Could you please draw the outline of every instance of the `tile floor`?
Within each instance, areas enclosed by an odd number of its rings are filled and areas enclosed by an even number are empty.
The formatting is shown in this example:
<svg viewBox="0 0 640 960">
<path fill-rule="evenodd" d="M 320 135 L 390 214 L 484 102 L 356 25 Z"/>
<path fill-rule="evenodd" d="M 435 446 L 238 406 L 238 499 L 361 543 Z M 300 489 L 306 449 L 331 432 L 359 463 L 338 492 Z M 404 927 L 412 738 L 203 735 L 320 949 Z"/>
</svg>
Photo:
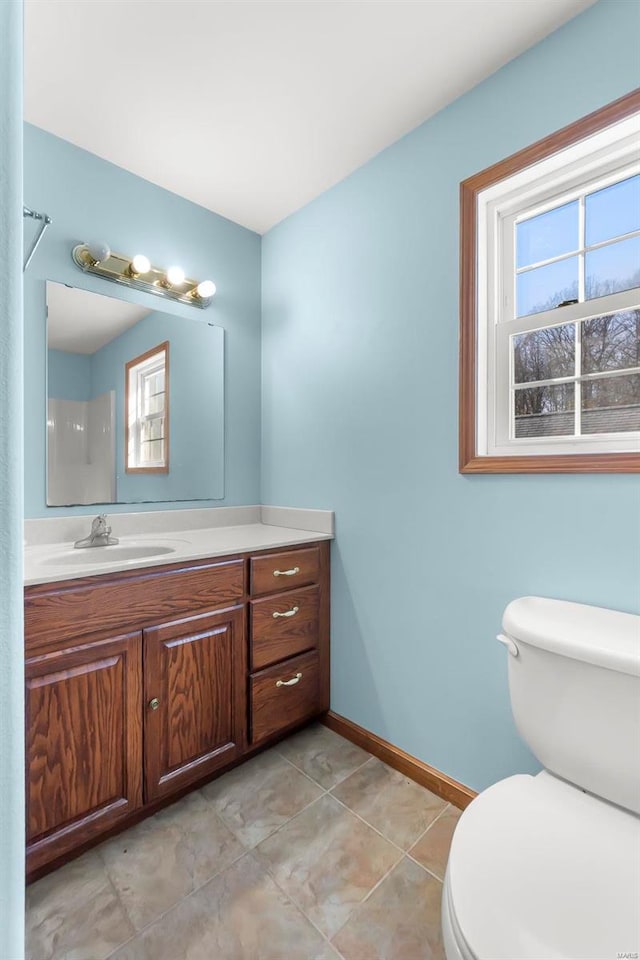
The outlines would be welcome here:
<svg viewBox="0 0 640 960">
<path fill-rule="evenodd" d="M 440 897 L 449 844 L 460 811 L 327 729 L 317 724 L 299 733 L 30 886 L 27 892 L 27 960 L 341 960 L 444 960 L 440 934 Z"/>
</svg>

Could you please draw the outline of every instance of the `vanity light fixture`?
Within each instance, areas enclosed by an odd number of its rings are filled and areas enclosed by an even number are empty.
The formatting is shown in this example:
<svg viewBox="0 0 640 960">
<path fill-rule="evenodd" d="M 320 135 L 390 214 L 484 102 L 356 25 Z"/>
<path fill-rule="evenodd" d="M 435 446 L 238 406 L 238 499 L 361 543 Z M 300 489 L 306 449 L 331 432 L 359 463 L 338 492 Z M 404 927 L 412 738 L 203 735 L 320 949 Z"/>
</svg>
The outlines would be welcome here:
<svg viewBox="0 0 640 960">
<path fill-rule="evenodd" d="M 216 286 L 211 280 L 206 280 L 199 283 L 195 289 L 191 291 L 191 296 L 203 299 L 210 299 L 216 293 Z"/>
<path fill-rule="evenodd" d="M 199 281 L 185 277 L 184 270 L 178 266 L 172 266 L 165 270 L 152 265 L 149 259 L 141 253 L 131 257 L 111 251 L 107 244 L 97 242 L 78 244 L 72 249 L 72 259 L 77 266 L 84 271 L 114 282 L 145 291 L 156 295 L 205 308 L 210 304 L 216 289 L 215 284 L 209 280 Z"/>
<path fill-rule="evenodd" d="M 166 283 L 173 288 L 181 285 L 185 282 L 185 274 L 183 269 L 178 266 L 170 266 L 166 272 Z"/>
<path fill-rule="evenodd" d="M 147 274 L 151 268 L 151 264 L 148 258 L 142 254 L 138 254 L 133 257 L 128 269 L 129 276 L 136 278 L 143 274 Z"/>
<path fill-rule="evenodd" d="M 99 242 L 94 242 L 82 246 L 84 248 L 78 253 L 82 261 L 83 268 L 94 267 L 106 260 L 111 256 L 111 250 L 107 244 Z"/>
</svg>

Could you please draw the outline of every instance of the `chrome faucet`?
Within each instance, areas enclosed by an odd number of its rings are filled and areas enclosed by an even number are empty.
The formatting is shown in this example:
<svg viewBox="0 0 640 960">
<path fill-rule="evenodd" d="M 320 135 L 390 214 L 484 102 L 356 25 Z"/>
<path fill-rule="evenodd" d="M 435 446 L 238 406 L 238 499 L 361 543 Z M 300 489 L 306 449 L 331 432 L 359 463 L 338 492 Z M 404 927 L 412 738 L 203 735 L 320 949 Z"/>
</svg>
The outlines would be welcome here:
<svg viewBox="0 0 640 960">
<path fill-rule="evenodd" d="M 75 542 L 74 547 L 79 548 L 100 547 L 118 544 L 119 540 L 111 536 L 111 526 L 107 524 L 107 518 L 105 514 L 101 514 L 93 519 L 89 536 Z"/>
</svg>

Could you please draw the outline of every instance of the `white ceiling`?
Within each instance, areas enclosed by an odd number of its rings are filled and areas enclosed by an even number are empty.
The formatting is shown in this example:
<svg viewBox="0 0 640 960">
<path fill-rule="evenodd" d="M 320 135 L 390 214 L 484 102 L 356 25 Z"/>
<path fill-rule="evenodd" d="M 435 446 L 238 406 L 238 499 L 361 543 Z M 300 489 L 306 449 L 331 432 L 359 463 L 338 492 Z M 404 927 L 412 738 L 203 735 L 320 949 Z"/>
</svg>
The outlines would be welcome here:
<svg viewBox="0 0 640 960">
<path fill-rule="evenodd" d="M 99 294 L 49 281 L 47 285 L 48 331 L 48 347 L 66 352 L 91 355 L 132 326 L 152 311 L 138 305 Z"/>
<path fill-rule="evenodd" d="M 338 181 L 408 131 L 595 1 L 585 0 L 258 0 L 26 0 L 25 119 L 180 195 L 261 233 Z"/>
</svg>

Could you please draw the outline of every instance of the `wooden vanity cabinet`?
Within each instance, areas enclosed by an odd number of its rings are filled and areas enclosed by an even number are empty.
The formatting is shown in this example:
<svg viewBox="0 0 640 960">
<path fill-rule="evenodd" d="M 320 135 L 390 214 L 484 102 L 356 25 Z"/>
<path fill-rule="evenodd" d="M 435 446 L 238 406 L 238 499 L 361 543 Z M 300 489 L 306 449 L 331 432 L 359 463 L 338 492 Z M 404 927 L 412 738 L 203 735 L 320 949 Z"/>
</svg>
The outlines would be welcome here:
<svg viewBox="0 0 640 960">
<path fill-rule="evenodd" d="M 295 726 L 328 709 L 329 677 L 328 673 L 329 589 L 329 561 L 328 544 L 324 543 L 297 550 L 288 550 L 250 558 L 250 585 L 252 597 L 250 604 L 250 657 L 252 672 L 250 679 L 250 739 L 254 746 L 268 740 L 276 733 Z"/>
<path fill-rule="evenodd" d="M 206 781 L 329 707 L 329 542 L 322 542 L 279 550 L 141 569 L 25 588 L 27 791 L 27 870 L 30 880 L 116 830 L 154 810 L 191 786 Z"/>
<path fill-rule="evenodd" d="M 251 632 L 250 634 L 251 666 L 253 672 L 310 649 L 317 647 L 319 635 L 320 593 L 317 584 L 291 591 L 250 601 Z"/>
<path fill-rule="evenodd" d="M 315 650 L 252 675 L 251 681 L 251 741 L 256 744 L 268 739 L 283 728 L 295 726 L 320 712 L 320 692 L 319 659 Z"/>
<path fill-rule="evenodd" d="M 145 798 L 152 800 L 175 793 L 179 788 L 213 773 L 239 757 L 244 750 L 246 735 L 246 650 L 244 623 L 244 606 L 237 606 L 215 613 L 207 613 L 171 622 L 144 630 L 144 688 Z"/>
<path fill-rule="evenodd" d="M 75 641 L 72 647 L 28 658 L 26 662 L 26 703 L 27 837 L 30 870 L 36 869 L 53 858 L 70 851 L 95 835 L 112 827 L 142 806 L 142 633 L 135 633 L 89 642 Z"/>
<path fill-rule="evenodd" d="M 312 547 L 271 553 L 252 557 L 250 565 L 251 594 L 255 596 L 318 582 L 320 578 L 320 547 L 317 545 Z"/>
</svg>

